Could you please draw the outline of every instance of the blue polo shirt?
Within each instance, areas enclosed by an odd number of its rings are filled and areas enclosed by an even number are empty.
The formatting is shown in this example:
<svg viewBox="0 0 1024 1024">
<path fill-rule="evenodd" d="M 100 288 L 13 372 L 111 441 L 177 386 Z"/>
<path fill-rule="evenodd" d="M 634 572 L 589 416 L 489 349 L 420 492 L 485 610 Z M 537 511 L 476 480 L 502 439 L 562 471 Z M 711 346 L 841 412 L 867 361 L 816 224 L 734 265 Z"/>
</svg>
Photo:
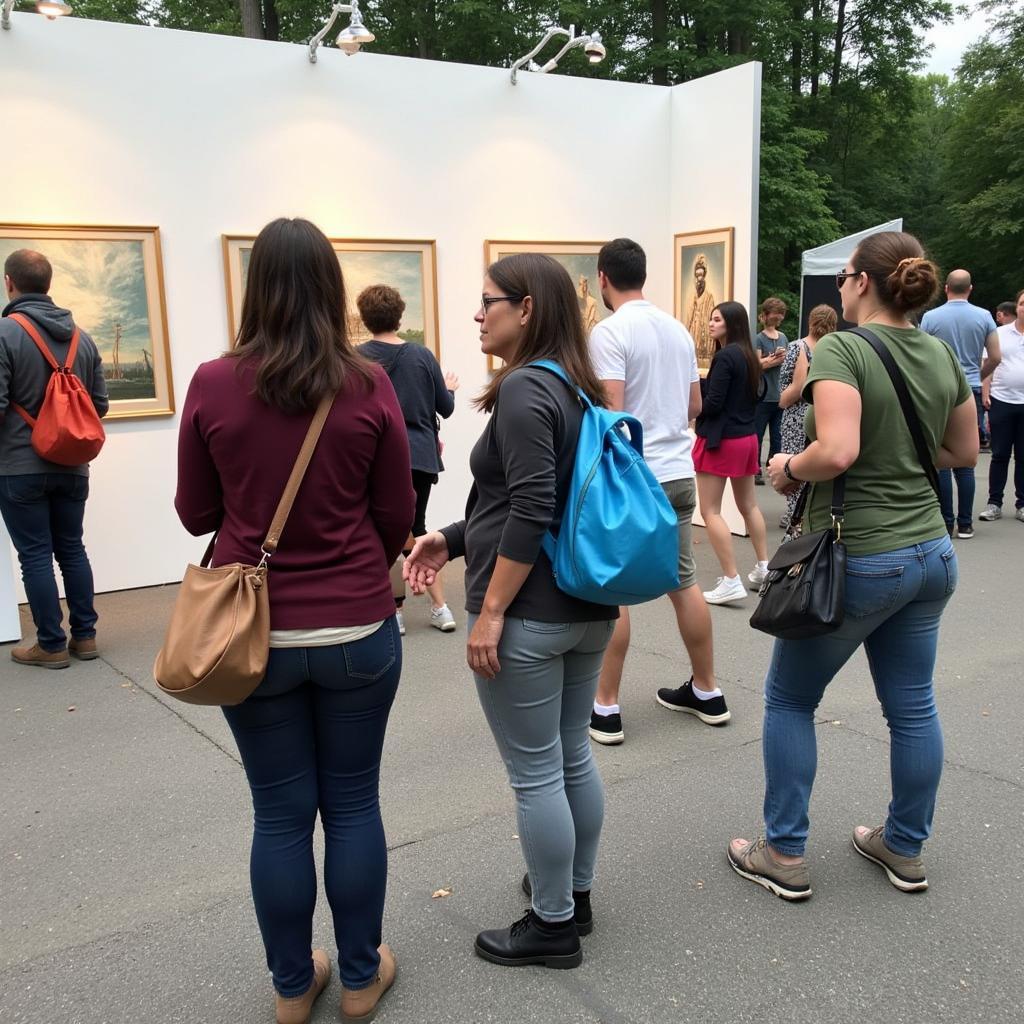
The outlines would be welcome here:
<svg viewBox="0 0 1024 1024">
<path fill-rule="evenodd" d="M 944 305 L 927 312 L 921 322 L 921 330 L 946 342 L 955 352 L 964 371 L 968 383 L 974 390 L 981 387 L 980 370 L 983 358 L 985 341 L 988 335 L 996 331 L 996 325 L 992 316 L 988 311 L 963 300 L 948 300 Z"/>
</svg>

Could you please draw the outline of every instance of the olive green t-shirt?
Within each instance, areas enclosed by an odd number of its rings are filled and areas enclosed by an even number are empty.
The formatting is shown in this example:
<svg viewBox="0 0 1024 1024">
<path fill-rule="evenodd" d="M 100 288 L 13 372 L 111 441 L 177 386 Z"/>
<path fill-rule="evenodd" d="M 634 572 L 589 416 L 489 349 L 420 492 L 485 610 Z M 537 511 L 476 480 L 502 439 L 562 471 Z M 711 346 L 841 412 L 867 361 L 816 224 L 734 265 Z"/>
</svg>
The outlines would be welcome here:
<svg viewBox="0 0 1024 1024">
<path fill-rule="evenodd" d="M 842 331 L 825 336 L 818 342 L 803 393 L 805 400 L 812 404 L 814 382 L 827 379 L 848 384 L 860 391 L 862 403 L 860 453 L 847 473 L 842 537 L 851 555 L 866 555 L 894 550 L 945 536 L 946 529 L 936 496 L 922 468 L 891 379 L 873 348 L 861 337 Z M 950 346 L 918 329 L 866 324 L 887 345 L 904 377 L 919 418 L 929 450 L 934 454 L 940 446 L 953 408 L 973 396 L 959 363 Z M 824 530 L 830 522 L 831 481 L 814 484 L 808 503 L 807 529 Z M 816 438 L 813 403 L 806 416 L 806 433 L 813 442 Z"/>
</svg>

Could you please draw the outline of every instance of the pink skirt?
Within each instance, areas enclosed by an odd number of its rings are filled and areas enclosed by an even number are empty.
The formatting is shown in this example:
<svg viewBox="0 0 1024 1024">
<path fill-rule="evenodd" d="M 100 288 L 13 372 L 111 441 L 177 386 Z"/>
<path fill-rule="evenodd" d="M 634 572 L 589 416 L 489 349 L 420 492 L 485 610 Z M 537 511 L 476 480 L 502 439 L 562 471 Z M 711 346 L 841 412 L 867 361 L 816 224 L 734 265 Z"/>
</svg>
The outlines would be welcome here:
<svg viewBox="0 0 1024 1024">
<path fill-rule="evenodd" d="M 705 439 L 698 436 L 693 447 L 693 459 L 696 472 L 731 478 L 753 476 L 757 473 L 759 466 L 756 434 L 734 438 L 723 438 L 716 449 L 706 449 Z"/>
</svg>

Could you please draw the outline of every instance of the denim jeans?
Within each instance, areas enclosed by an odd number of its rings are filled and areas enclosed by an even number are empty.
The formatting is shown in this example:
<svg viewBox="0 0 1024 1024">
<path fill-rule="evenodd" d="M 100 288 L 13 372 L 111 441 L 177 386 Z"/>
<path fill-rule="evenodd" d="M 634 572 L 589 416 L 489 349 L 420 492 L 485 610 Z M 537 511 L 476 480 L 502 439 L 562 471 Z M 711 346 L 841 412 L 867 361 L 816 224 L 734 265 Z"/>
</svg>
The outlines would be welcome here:
<svg viewBox="0 0 1024 1024">
<path fill-rule="evenodd" d="M 498 649 L 501 671 L 492 681 L 475 675 L 480 702 L 505 765 L 516 799 L 520 840 L 531 881 L 533 910 L 546 921 L 563 921 L 574 917 L 573 891 L 591 890 L 603 818 L 604 794 L 602 782 L 593 760 L 588 729 L 603 655 L 615 623 L 608 621 L 585 623 L 546 623 L 508 617 Z M 478 616 L 469 615 L 468 627 L 471 632 Z"/>
<path fill-rule="evenodd" d="M 782 411 L 779 406 L 778 402 L 758 401 L 755 412 L 755 430 L 758 441 L 758 455 L 759 465 L 766 464 L 776 454 L 782 450 L 781 435 Z M 762 461 L 761 456 L 764 434 L 767 427 L 769 434 L 769 452 L 767 458 Z"/>
<path fill-rule="evenodd" d="M 940 617 L 957 584 L 958 570 L 953 544 L 945 537 L 884 553 L 848 558 L 844 624 L 836 631 L 816 638 L 776 641 L 766 682 L 763 745 L 766 780 L 764 807 L 767 841 L 779 852 L 802 857 L 808 832 L 808 807 L 816 771 L 817 752 L 814 713 L 829 682 L 863 643 L 873 682 L 890 734 L 890 771 L 892 796 L 883 834 L 888 847 L 902 856 L 916 856 L 930 833 L 943 756 L 943 741 L 932 689 Z"/>
<path fill-rule="evenodd" d="M 1001 508 L 1008 474 L 1011 452 L 1014 459 L 1014 483 L 1016 508 L 1024 508 L 1024 404 L 1008 403 L 992 398 L 989 416 L 992 449 L 989 478 L 989 503 Z"/>
<path fill-rule="evenodd" d="M 984 445 L 990 440 L 989 435 L 985 425 L 986 417 L 986 411 L 983 404 L 982 397 L 982 390 L 980 386 L 972 389 L 975 400 L 978 418 L 979 438 L 980 444 Z"/>
<path fill-rule="evenodd" d="M 343 986 L 354 990 L 370 985 L 377 974 L 387 873 L 387 849 L 379 805 L 379 769 L 385 731 L 401 673 L 402 649 L 394 616 L 369 637 L 350 643 L 324 647 L 272 649 L 266 676 L 252 696 L 238 706 L 222 708 L 239 749 L 251 790 L 255 814 L 249 873 L 256 913 L 275 989 L 286 998 L 304 993 L 313 982 L 312 923 L 317 894 L 317 876 L 313 852 L 313 833 L 318 811 L 325 837 L 324 885 L 333 920 Z"/>
<path fill-rule="evenodd" d="M 943 469 L 939 471 L 940 506 L 942 515 L 947 527 L 951 529 L 954 523 L 953 498 L 953 482 L 955 477 L 957 491 L 957 509 L 954 520 L 959 527 L 971 527 L 973 520 L 973 508 L 976 486 L 974 467 L 959 467 L 953 470 Z"/>
<path fill-rule="evenodd" d="M 67 637 L 62 627 L 63 618 L 53 566 L 56 557 L 64 583 L 71 635 L 77 639 L 95 638 L 97 617 L 94 607 L 94 587 L 92 570 L 83 544 L 83 519 L 89 488 L 89 477 L 68 473 L 41 473 L 0 476 L 0 512 L 18 554 L 27 598 L 37 633 L 37 642 L 44 651 L 55 652 L 66 647 Z"/>
</svg>

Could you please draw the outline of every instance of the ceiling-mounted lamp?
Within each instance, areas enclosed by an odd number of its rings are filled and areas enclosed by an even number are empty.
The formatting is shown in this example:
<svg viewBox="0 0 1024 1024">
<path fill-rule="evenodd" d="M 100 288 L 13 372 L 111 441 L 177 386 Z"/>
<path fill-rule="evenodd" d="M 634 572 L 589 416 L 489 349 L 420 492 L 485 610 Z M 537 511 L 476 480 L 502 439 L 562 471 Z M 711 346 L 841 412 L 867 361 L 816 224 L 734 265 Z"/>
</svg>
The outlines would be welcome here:
<svg viewBox="0 0 1024 1024">
<path fill-rule="evenodd" d="M 567 52 L 574 48 L 582 47 L 591 65 L 601 62 L 607 54 L 600 33 L 575 35 L 575 25 L 570 25 L 569 29 L 558 27 L 551 28 L 534 48 L 511 65 L 511 83 L 516 84 L 518 71 L 524 67 L 529 71 L 543 74 L 554 70 Z M 533 60 L 551 40 L 558 37 L 566 37 L 568 40 L 557 54 L 543 65 L 539 65 Z"/>
<path fill-rule="evenodd" d="M 36 5 L 37 11 L 50 20 L 54 20 L 58 17 L 72 13 L 71 5 L 53 0 L 39 0 Z M 16 0 L 2 0 L 2 8 L 0 8 L 0 28 L 11 29 L 11 15 Z"/>
<path fill-rule="evenodd" d="M 309 59 L 311 63 L 317 63 L 317 49 L 333 28 L 339 16 L 346 13 L 350 14 L 350 24 L 338 35 L 337 46 L 349 56 L 358 52 L 363 44 L 375 41 L 375 35 L 367 29 L 363 22 L 358 0 L 351 0 L 351 3 L 335 3 L 326 24 L 313 38 L 309 45 Z"/>
</svg>

